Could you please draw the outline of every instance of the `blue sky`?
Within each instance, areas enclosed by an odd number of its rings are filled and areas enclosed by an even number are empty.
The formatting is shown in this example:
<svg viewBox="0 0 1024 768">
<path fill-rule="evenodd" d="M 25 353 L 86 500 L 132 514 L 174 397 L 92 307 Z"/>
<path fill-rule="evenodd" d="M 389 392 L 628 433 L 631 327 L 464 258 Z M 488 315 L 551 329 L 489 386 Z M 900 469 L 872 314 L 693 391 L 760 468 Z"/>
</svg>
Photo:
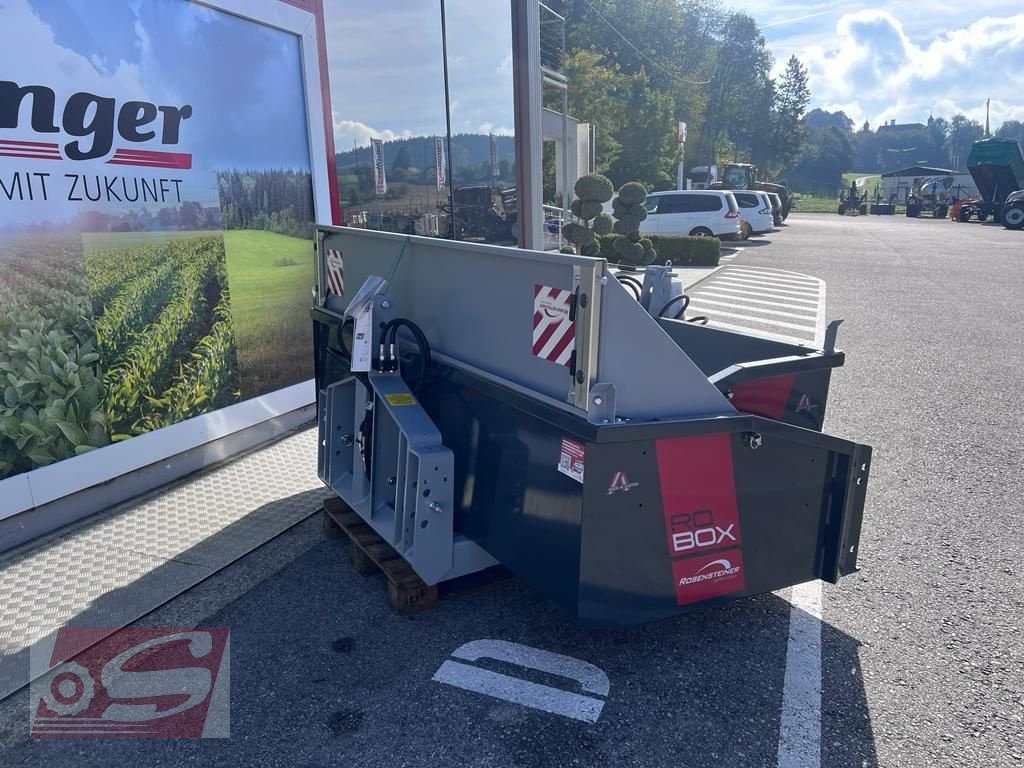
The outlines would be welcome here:
<svg viewBox="0 0 1024 768">
<path fill-rule="evenodd" d="M 22 84 L 43 84 L 57 91 L 58 107 L 75 91 L 86 91 L 118 100 L 141 100 L 163 105 L 192 105 L 193 116 L 182 123 L 180 145 L 165 148 L 156 140 L 131 147 L 193 153 L 193 168 L 182 188 L 189 198 L 209 205 L 217 203 L 214 169 L 227 167 L 258 168 L 276 167 L 309 168 L 309 162 L 299 44 L 295 36 L 177 0 L 0 0 L 0 74 Z M 52 173 L 79 172 L 161 175 L 159 171 L 93 163 L 64 161 Z M 1 138 L 47 140 L 30 134 L 25 119 L 17 131 L 3 131 Z M 11 172 L 23 167 L 25 160 L 0 159 L 0 172 Z M 13 206 L 4 200 L 4 215 L 14 215 Z M 45 170 L 38 162 L 32 170 Z M 126 144 L 115 139 L 115 147 Z"/>
<path fill-rule="evenodd" d="M 930 114 L 949 117 L 956 112 L 984 121 L 986 99 L 991 97 L 993 128 L 1006 119 L 1024 120 L 1024 95 L 1020 74 L 1024 69 L 1024 2 L 1018 0 L 779 0 L 727 0 L 728 5 L 751 14 L 761 26 L 780 67 L 794 53 L 810 68 L 813 106 L 845 110 L 858 124 L 867 118 L 874 125 L 893 118 L 900 122 L 924 122 Z"/>
</svg>

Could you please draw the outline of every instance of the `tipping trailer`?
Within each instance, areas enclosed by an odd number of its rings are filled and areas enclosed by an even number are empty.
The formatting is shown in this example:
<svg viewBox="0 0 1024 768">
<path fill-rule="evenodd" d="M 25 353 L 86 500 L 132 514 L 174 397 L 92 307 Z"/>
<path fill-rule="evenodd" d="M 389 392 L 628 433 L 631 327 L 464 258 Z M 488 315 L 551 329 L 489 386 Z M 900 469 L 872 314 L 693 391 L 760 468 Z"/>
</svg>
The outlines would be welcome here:
<svg viewBox="0 0 1024 768">
<path fill-rule="evenodd" d="M 959 208 L 958 221 L 966 222 L 973 217 L 982 222 L 990 218 L 996 221 L 1001 221 L 1003 207 L 1007 197 L 1013 193 L 1024 189 L 1024 160 L 1019 143 L 1015 140 L 994 137 L 975 142 L 968 159 L 968 169 L 978 188 L 980 199 L 968 201 Z"/>
<path fill-rule="evenodd" d="M 647 267 L 638 300 L 611 272 L 603 259 L 344 228 L 320 227 L 317 234 L 318 280 L 313 313 L 319 429 L 319 474 L 324 483 L 396 550 L 429 585 L 502 564 L 584 626 L 633 625 L 815 579 L 835 580 L 855 571 L 871 455 L 870 447 L 822 433 L 831 373 L 845 361 L 834 343 L 839 320 L 830 325 L 820 348 L 663 317 L 679 300 L 669 267 Z"/>
</svg>

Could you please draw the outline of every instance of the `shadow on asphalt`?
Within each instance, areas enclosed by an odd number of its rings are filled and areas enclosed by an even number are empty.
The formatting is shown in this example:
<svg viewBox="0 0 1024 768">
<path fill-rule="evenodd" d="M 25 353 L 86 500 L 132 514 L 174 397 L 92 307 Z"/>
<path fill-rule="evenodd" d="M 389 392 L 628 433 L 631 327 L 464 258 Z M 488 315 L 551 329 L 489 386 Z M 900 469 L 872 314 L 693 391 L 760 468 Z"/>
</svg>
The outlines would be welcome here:
<svg viewBox="0 0 1024 768">
<path fill-rule="evenodd" d="M 388 609 L 383 576 L 359 577 L 351 566 L 344 540 L 330 538 L 213 615 L 193 618 L 196 626 L 225 626 L 231 628 L 231 739 L 212 743 L 185 739 L 92 739 L 70 752 L 65 741 L 27 738 L 27 689 L 3 703 L 16 715 L 4 718 L 5 765 L 102 766 L 113 764 L 190 764 L 214 748 L 222 761 L 239 765 L 349 766 L 412 765 L 461 766 L 671 766 L 675 768 L 763 768 L 777 763 L 790 610 L 789 602 L 772 594 L 748 598 L 655 624 L 615 630 L 582 630 L 543 598 L 521 585 L 444 604 L 415 616 L 398 617 Z M 579 721 L 432 681 L 435 671 L 463 643 L 493 638 L 567 655 L 597 665 L 610 679 L 610 692 L 596 723 Z M 877 762 L 855 639 L 823 624 L 822 757 L 825 768 L 876 766 Z M 565 678 L 491 665 L 490 670 L 584 695 L 581 687 Z M 120 601 L 124 596 L 111 592 L 103 601 Z"/>
</svg>

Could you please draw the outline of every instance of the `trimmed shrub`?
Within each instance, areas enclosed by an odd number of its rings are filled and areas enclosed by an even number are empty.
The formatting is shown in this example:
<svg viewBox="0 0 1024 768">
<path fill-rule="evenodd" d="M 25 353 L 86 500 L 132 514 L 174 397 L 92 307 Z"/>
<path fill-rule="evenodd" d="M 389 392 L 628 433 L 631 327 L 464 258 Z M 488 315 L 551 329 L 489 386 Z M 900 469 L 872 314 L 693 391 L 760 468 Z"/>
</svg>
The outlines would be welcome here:
<svg viewBox="0 0 1024 768">
<path fill-rule="evenodd" d="M 613 202 L 613 214 L 616 220 L 613 225 L 612 231 L 618 236 L 614 246 L 618 261 L 631 264 L 651 264 L 658 256 L 649 238 L 641 238 L 639 231 L 640 224 L 648 215 L 644 204 L 646 199 L 646 188 L 638 182 L 628 182 L 622 186 Z"/>
<path fill-rule="evenodd" d="M 651 246 L 657 254 L 657 263 L 662 264 L 668 261 L 677 266 L 718 266 L 720 256 L 720 241 L 713 237 L 696 237 L 652 234 L 644 237 L 651 241 Z M 613 263 L 619 263 L 624 261 L 616 250 L 615 242 L 620 239 L 611 235 L 598 238 L 600 243 L 600 256 Z"/>
<path fill-rule="evenodd" d="M 589 174 L 579 178 L 573 188 L 578 198 L 571 203 L 570 210 L 581 221 L 565 223 L 562 228 L 562 235 L 580 254 L 595 257 L 599 255 L 600 247 L 595 238 L 611 231 L 612 223 L 611 218 L 602 212 L 603 204 L 611 199 L 614 192 L 612 184 L 607 178 L 599 174 Z"/>
</svg>

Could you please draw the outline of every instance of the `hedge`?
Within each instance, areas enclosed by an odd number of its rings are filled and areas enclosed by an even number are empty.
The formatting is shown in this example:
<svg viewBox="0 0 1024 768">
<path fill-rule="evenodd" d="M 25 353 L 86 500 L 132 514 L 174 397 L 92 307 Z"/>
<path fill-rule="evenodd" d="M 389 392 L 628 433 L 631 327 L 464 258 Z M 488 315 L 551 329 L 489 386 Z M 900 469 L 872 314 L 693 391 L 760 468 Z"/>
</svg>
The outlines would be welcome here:
<svg viewBox="0 0 1024 768">
<path fill-rule="evenodd" d="M 642 236 L 650 239 L 657 253 L 656 262 L 663 265 L 668 260 L 678 266 L 718 266 L 720 256 L 720 239 L 713 237 L 698 237 L 650 234 Z M 600 256 L 613 263 L 618 261 L 618 257 L 613 248 L 614 236 L 600 236 L 599 239 L 601 246 Z"/>
</svg>

